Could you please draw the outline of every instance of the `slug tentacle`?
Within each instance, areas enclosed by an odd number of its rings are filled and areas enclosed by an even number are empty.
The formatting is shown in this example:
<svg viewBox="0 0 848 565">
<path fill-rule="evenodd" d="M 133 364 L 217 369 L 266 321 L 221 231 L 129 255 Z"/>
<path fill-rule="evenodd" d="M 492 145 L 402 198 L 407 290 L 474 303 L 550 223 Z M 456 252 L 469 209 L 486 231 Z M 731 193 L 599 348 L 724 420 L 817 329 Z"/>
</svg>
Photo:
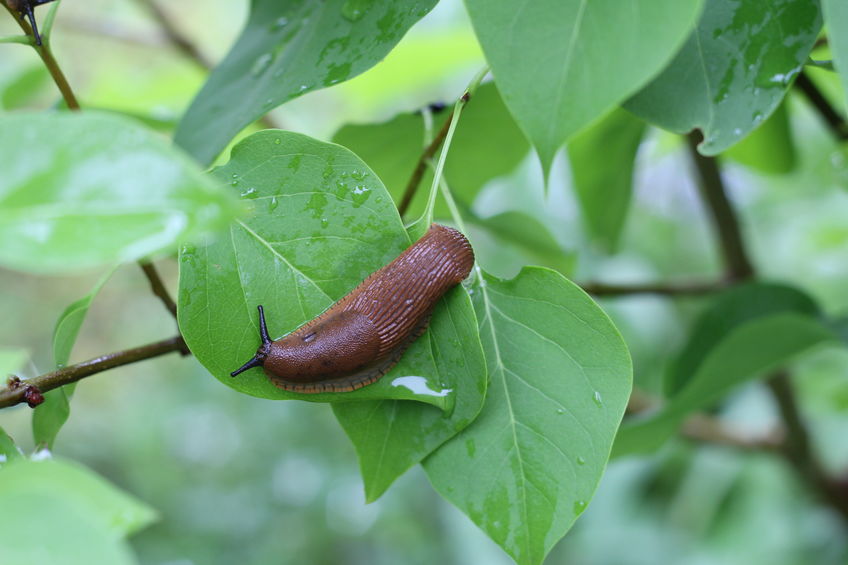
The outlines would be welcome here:
<svg viewBox="0 0 848 565">
<path fill-rule="evenodd" d="M 352 391 L 374 382 L 395 365 L 409 345 L 426 330 L 433 308 L 443 294 L 467 277 L 474 263 L 473 251 L 467 239 L 459 231 L 434 223 L 425 235 L 390 263 L 371 275 L 322 314 L 277 341 L 270 341 L 265 323 L 264 314 L 260 305 L 260 330 L 263 343 L 253 358 L 230 375 L 235 376 L 246 370 L 261 365 L 272 382 L 285 390 L 308 393 Z"/>
</svg>

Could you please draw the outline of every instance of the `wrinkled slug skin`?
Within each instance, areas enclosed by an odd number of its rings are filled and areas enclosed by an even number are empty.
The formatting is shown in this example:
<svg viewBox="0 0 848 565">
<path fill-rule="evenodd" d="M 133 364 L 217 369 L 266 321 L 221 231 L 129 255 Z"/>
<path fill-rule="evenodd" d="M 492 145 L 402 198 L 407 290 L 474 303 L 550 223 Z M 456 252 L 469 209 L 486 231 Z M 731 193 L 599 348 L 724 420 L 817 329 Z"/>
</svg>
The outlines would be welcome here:
<svg viewBox="0 0 848 565">
<path fill-rule="evenodd" d="M 397 362 L 406 348 L 425 331 L 432 309 L 444 293 L 464 280 L 473 266 L 474 254 L 469 242 L 459 231 L 434 223 L 425 235 L 388 264 L 371 275 L 322 314 L 286 336 L 269 344 L 263 366 L 268 376 L 278 387 L 292 391 L 309 393 L 351 391 L 373 383 Z"/>
</svg>

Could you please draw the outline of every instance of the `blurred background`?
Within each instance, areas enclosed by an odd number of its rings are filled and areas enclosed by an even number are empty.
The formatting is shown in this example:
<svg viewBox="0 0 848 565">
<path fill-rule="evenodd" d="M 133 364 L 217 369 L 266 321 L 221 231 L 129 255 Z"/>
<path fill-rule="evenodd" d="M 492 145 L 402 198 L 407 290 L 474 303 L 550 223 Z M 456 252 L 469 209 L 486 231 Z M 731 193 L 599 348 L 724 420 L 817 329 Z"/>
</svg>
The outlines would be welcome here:
<svg viewBox="0 0 848 565">
<path fill-rule="evenodd" d="M 160 511 L 160 521 L 130 540 L 142 563 L 167 565 L 300 563 L 331 564 L 511 563 L 510 559 L 463 515 L 434 493 L 418 467 L 405 475 L 378 502 L 365 506 L 355 453 L 326 405 L 253 399 L 221 385 L 194 360 L 173 355 L 100 374 L 81 383 L 73 399 L 71 418 L 58 438 L 54 454 L 80 461 Z M 746 564 L 845 563 L 848 553 L 840 519 L 815 501 L 778 457 L 680 439 L 651 457 L 613 459 L 590 507 L 545 562 L 551 564 Z M 623 283 L 719 277 L 721 265 L 706 216 L 691 179 L 689 158 L 680 137 L 652 129 L 639 149 L 632 207 L 618 252 L 609 256 L 590 244 L 580 221 L 564 152 L 557 158 L 546 190 L 536 155 L 530 155 L 510 174 L 489 183 L 473 206 L 480 216 L 519 209 L 540 218 L 566 251 L 576 254 L 575 280 Z M 793 172 L 771 176 L 726 159 L 726 180 L 758 268 L 767 278 L 796 285 L 812 295 L 832 315 L 848 313 L 848 164 L 844 153 L 802 98 L 791 92 L 785 105 L 794 137 Z M 53 34 L 54 51 L 84 107 L 126 112 L 168 134 L 202 83 L 206 70 L 173 48 L 142 0 L 65 0 Z M 281 127 L 329 140 L 342 124 L 380 122 L 436 101 L 453 102 L 484 61 L 460 0 L 442 0 L 379 66 L 349 82 L 298 98 L 271 113 Z M 28 377 L 51 370 L 51 334 L 57 317 L 69 303 L 88 293 L 102 272 L 43 279 L 0 269 L 0 345 L 28 347 L 34 360 L 23 372 Z M 152 294 L 136 264 L 119 268 L 93 304 L 71 362 L 174 335 L 175 322 Z M 662 375 L 706 299 L 639 296 L 600 301 L 625 336 L 634 360 L 636 387 L 659 397 Z M 848 465 L 848 438 L 844 432 L 848 402 L 848 351 L 826 348 L 803 358 L 793 368 L 799 396 L 823 460 L 835 470 Z M 158 1 L 171 20 L 213 62 L 225 55 L 247 14 L 247 0 Z M 0 100 L 4 110 L 50 108 L 58 96 L 34 53 L 19 45 L 0 45 Z M 776 409 L 757 383 L 741 388 L 713 414 L 742 434 L 761 435 L 776 423 Z M 512 276 L 523 261 L 482 236 L 474 242 L 483 265 L 497 275 Z M 28 407 L 0 411 L 0 424 L 26 449 L 33 449 Z M 835 75 L 814 69 L 808 71 L 837 107 L 845 108 Z M 176 291 L 176 261 L 166 256 L 156 263 L 172 290 Z M 3 12 L 0 35 L 16 29 Z"/>
</svg>

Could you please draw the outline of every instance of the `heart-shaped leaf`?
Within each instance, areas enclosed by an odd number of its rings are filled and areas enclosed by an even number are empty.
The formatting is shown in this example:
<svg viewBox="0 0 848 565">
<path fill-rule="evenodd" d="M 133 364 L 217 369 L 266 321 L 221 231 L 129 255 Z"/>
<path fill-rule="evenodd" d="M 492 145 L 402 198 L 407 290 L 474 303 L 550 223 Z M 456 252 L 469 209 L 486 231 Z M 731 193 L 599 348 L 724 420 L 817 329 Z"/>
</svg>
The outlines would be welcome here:
<svg viewBox="0 0 848 565">
<path fill-rule="evenodd" d="M 512 2 L 493 2 L 489 0 L 465 0 L 469 14 L 504 101 L 539 153 L 543 166 L 548 169 L 555 153 L 568 138 L 594 121 L 642 87 L 665 66 L 688 35 L 696 21 L 702 4 L 702 0 L 642 0 L 624 4 L 619 0 L 536 0 L 518 5 Z"/>
<path fill-rule="evenodd" d="M 491 379 L 484 408 L 476 420 L 425 460 L 424 466 L 434 487 L 467 515 L 521 565 L 538 565 L 585 509 L 600 479 L 631 390 L 632 374 L 630 358 L 625 343 L 607 316 L 581 289 L 554 271 L 528 266 L 513 280 L 505 281 L 483 274 L 474 286 L 472 295 Z"/>
<path fill-rule="evenodd" d="M 718 154 L 742 139 L 765 120 L 780 103 L 790 85 L 808 57 L 821 26 L 818 3 L 807 0 L 775 0 L 767 3 L 757 0 L 708 0 L 698 26 L 674 60 L 655 80 L 625 104 L 626 109 L 663 128 L 682 134 L 698 127 L 705 135 L 698 151 L 706 155 Z"/>
<path fill-rule="evenodd" d="M 228 374 L 253 356 L 260 343 L 256 305 L 264 305 L 270 331 L 275 337 L 288 333 L 323 311 L 411 244 L 383 184 L 362 161 L 345 148 L 288 132 L 269 130 L 250 136 L 234 148 L 229 164 L 214 171 L 215 177 L 228 180 L 252 207 L 249 217 L 232 225 L 227 235 L 198 248 L 182 249 L 178 313 L 181 331 L 194 355 L 216 378 L 239 391 L 265 398 L 296 398 L 314 401 L 343 401 L 386 398 L 416 400 L 449 410 L 456 400 L 458 386 L 457 375 L 440 373 L 434 361 L 434 350 L 455 350 L 460 353 L 481 346 L 475 331 L 460 337 L 437 335 L 435 318 L 432 330 L 413 343 L 393 370 L 375 383 L 355 391 L 343 393 L 298 394 L 277 388 L 258 367 L 233 378 Z M 451 314 L 473 318 L 473 312 L 463 303 L 461 287 L 446 294 Z"/>
<path fill-rule="evenodd" d="M 18 113 L 0 116 L 0 234 L 0 265 L 37 273 L 65 272 L 136 259 L 176 247 L 178 243 L 223 226 L 238 212 L 236 200 L 202 172 L 179 151 L 151 132 L 126 119 L 104 114 Z"/>
<path fill-rule="evenodd" d="M 174 140 L 202 163 L 209 164 L 239 131 L 278 105 L 307 92 L 329 86 L 351 78 L 373 66 L 385 56 L 414 23 L 430 11 L 438 0 L 328 0 L 320 2 L 305 0 L 282 2 L 278 0 L 252 0 L 250 16 L 240 37 L 222 63 L 217 66 L 181 121 Z"/>
</svg>

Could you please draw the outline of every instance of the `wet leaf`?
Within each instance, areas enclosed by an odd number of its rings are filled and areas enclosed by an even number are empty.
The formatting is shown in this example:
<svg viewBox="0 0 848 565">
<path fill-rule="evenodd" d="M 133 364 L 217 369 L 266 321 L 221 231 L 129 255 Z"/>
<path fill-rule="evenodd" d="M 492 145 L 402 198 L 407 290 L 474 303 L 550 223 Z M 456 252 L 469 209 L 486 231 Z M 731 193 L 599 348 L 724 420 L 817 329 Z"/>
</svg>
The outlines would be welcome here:
<svg viewBox="0 0 848 565">
<path fill-rule="evenodd" d="M 557 273 L 538 267 L 527 267 L 513 280 L 505 281 L 486 275 L 473 286 L 473 299 L 490 376 L 486 402 L 476 421 L 445 444 L 423 463 L 435 489 L 464 512 L 521 565 L 539 565 L 556 542 L 565 535 L 591 499 L 602 474 L 631 389 L 632 368 L 626 346 L 610 320 L 584 292 Z"/>
<path fill-rule="evenodd" d="M 252 0 L 250 16 L 242 34 L 225 59 L 215 69 L 189 108 L 175 133 L 175 141 L 203 164 L 210 164 L 237 133 L 270 110 L 291 99 L 311 91 L 333 85 L 353 77 L 373 66 L 385 56 L 413 24 L 430 11 L 438 0 L 330 0 L 323 2 L 304 0 L 281 2 L 277 0 Z"/>
<path fill-rule="evenodd" d="M 777 0 L 770 2 L 755 0 L 708 0 L 698 26 L 674 60 L 655 80 L 625 104 L 626 108 L 648 121 L 673 132 L 685 133 L 695 128 L 702 130 L 704 138 L 698 150 L 705 155 L 718 154 L 741 140 L 768 118 L 781 102 L 787 90 L 807 59 L 821 26 L 818 4 L 807 0 Z"/>
</svg>

